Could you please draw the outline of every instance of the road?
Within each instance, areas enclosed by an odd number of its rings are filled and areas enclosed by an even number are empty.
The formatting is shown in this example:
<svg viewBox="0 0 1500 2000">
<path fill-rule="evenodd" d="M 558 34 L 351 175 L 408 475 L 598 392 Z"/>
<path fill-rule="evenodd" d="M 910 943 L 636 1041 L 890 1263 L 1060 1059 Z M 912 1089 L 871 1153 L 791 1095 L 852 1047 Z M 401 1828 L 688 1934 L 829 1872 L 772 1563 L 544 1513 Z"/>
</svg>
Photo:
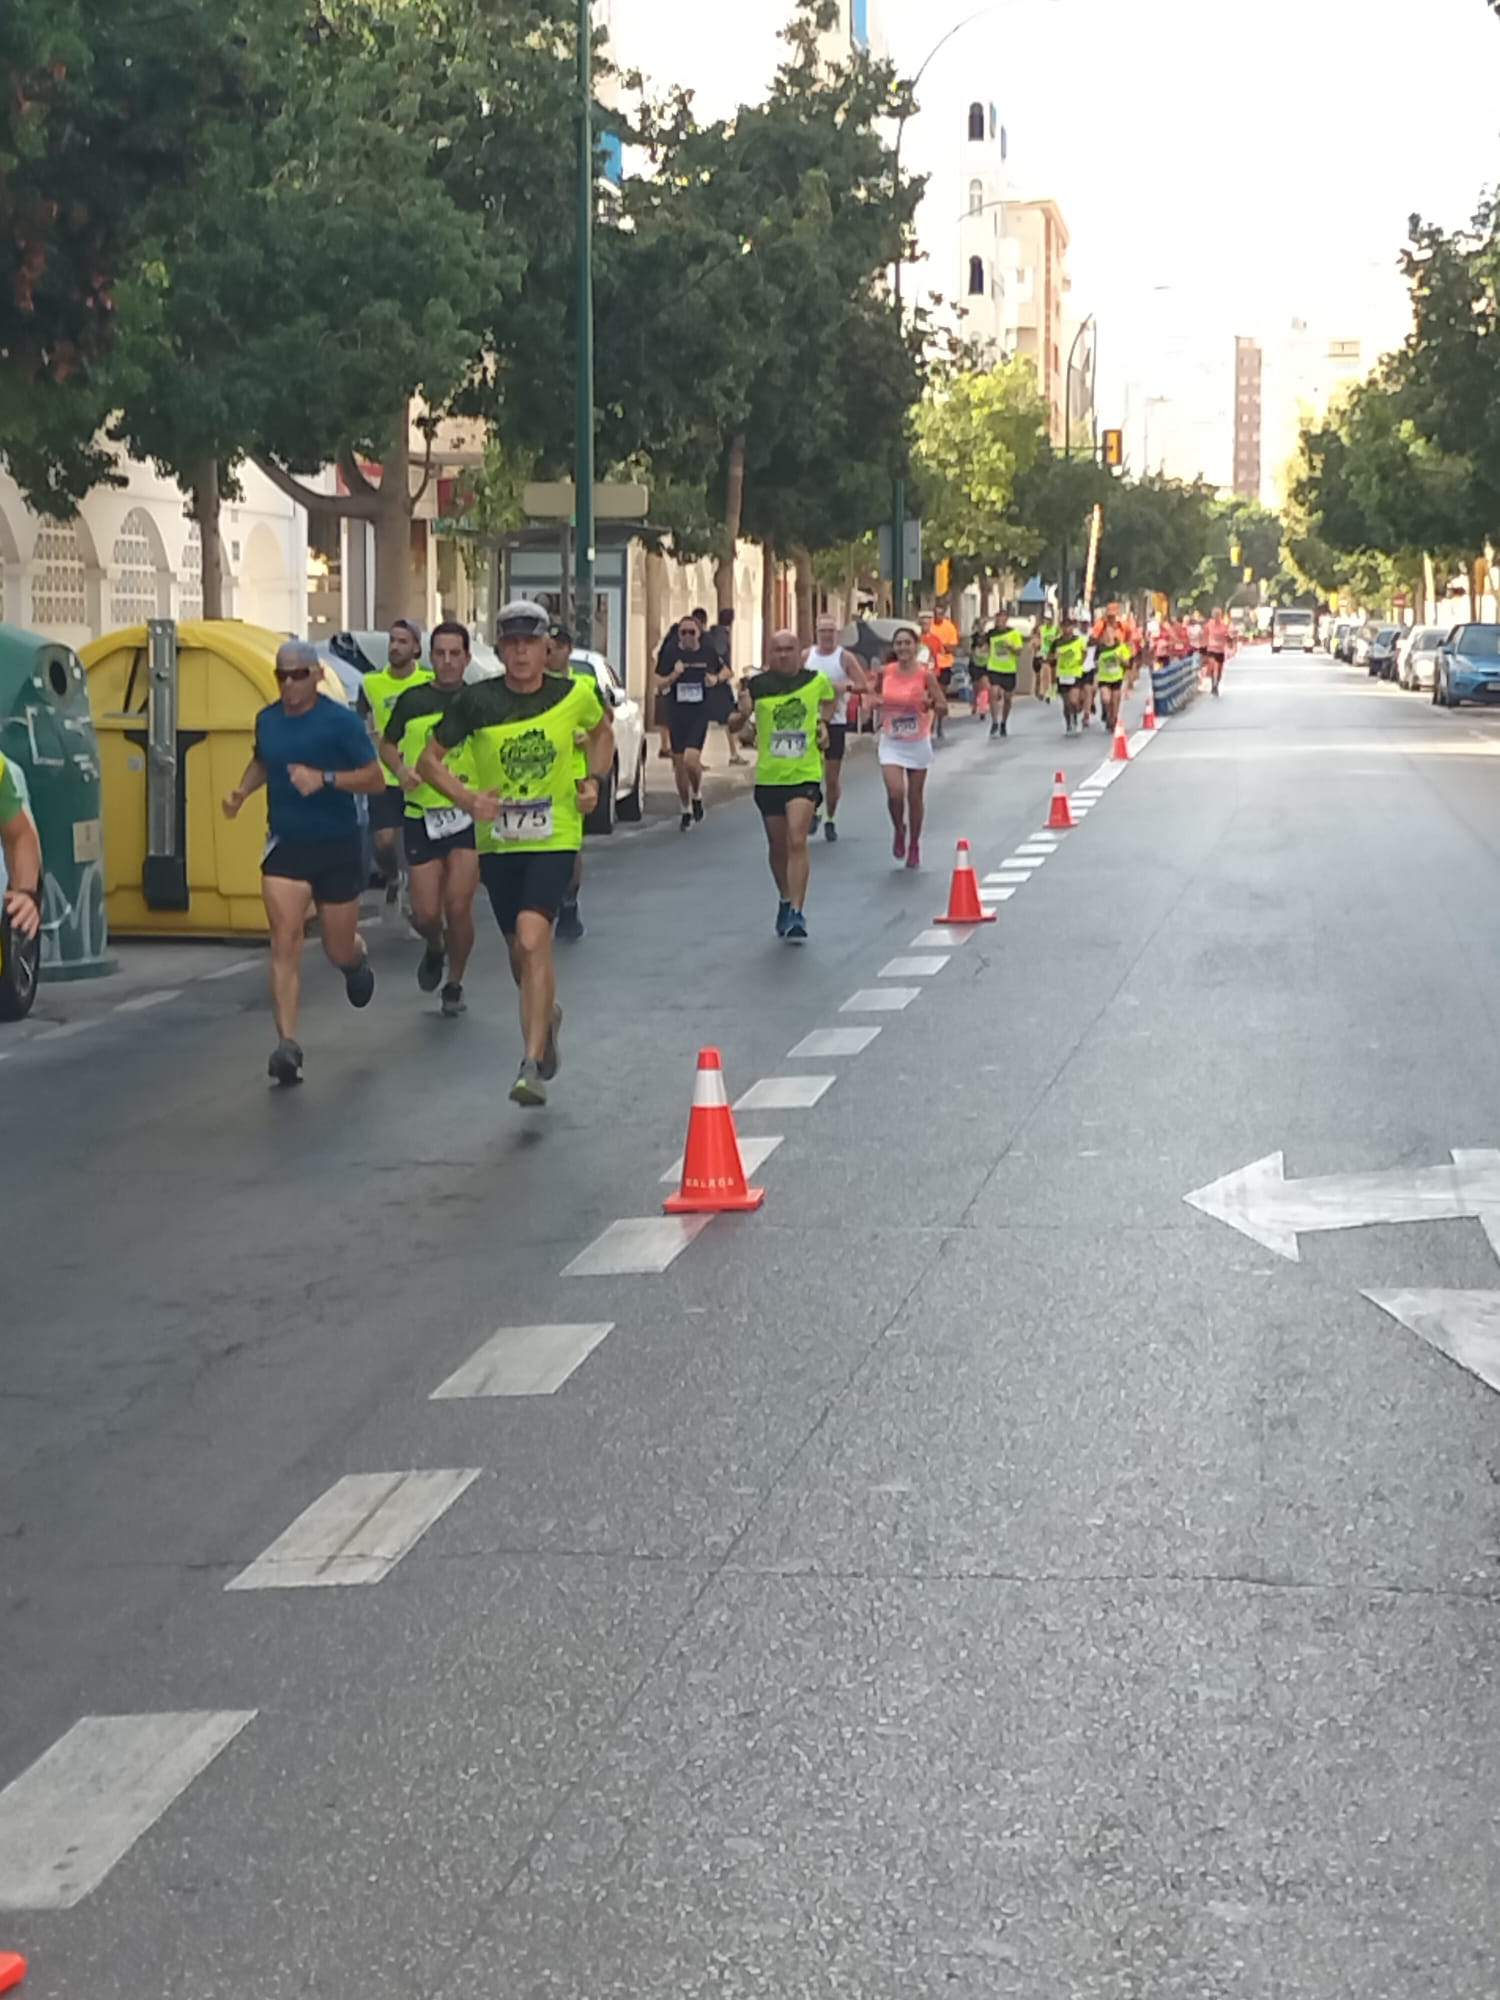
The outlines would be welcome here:
<svg viewBox="0 0 1500 2000">
<path fill-rule="evenodd" d="M 517 1038 L 496 940 L 483 938 L 464 1022 L 441 1022 L 414 986 L 411 941 L 379 934 L 377 1004 L 357 1017 L 314 966 L 301 1092 L 270 1092 L 257 969 L 136 984 L 173 997 L 124 1012 L 89 998 L 77 1034 L 6 1044 L 0 1518 L 6 1600 L 0 1774 L 0 1946 L 29 1954 L 28 2000 L 605 2000 L 993 1995 L 1058 2000 L 1494 2000 L 1500 1974 L 1500 1402 L 1483 1371 L 1486 1329 L 1447 1295 L 1499 1289 L 1484 1151 L 1500 1144 L 1500 735 L 1494 716 L 1449 715 L 1327 662 L 1251 653 L 1102 790 L 1100 733 L 1065 746 L 1053 712 L 1030 704 L 1003 746 L 959 722 L 934 774 L 924 873 L 893 868 L 868 744 L 854 762 L 838 847 L 816 852 L 808 949 L 779 946 L 754 810 L 729 789 L 691 836 L 655 826 L 589 849 L 585 941 L 565 957 L 565 1066 L 543 1117 L 505 1104 Z M 741 1139 L 771 1138 L 764 1209 L 667 1242 L 661 1271 L 604 1270 L 621 1221 L 656 1217 L 703 1044 L 720 1047 L 734 1097 L 763 1079 L 817 1077 L 802 1106 L 740 1113 Z M 956 837 L 1013 887 L 992 927 L 932 945 Z M 1055 766 L 1094 803 L 1033 867 L 1000 867 L 1042 827 Z M 450 1382 L 499 1329 L 551 1328 Z M 1431 1330 L 1465 1311 L 1461 1366 Z"/>
</svg>

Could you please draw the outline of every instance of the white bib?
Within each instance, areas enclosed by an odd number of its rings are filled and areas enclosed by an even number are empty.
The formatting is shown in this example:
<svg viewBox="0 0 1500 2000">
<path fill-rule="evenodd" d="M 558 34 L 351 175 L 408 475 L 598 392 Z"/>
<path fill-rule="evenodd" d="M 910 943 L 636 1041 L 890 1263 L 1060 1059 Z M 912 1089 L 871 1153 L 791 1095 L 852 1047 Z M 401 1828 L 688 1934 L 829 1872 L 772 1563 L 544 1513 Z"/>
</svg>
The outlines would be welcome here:
<svg viewBox="0 0 1500 2000">
<path fill-rule="evenodd" d="M 700 682 L 683 680 L 676 684 L 676 698 L 679 703 L 698 704 L 703 703 L 705 691 L 704 684 Z"/>
<path fill-rule="evenodd" d="M 473 824 L 471 816 L 455 806 L 423 810 L 423 819 L 427 835 L 434 840 L 446 838 L 463 831 Z"/>
<path fill-rule="evenodd" d="M 553 802 L 550 797 L 525 800 L 501 800 L 492 828 L 493 836 L 499 841 L 532 842 L 544 841 L 554 837 Z"/>
<path fill-rule="evenodd" d="M 807 753 L 808 735 L 807 730 L 773 730 L 770 739 L 770 754 L 773 758 L 790 761 L 804 757 Z"/>
</svg>

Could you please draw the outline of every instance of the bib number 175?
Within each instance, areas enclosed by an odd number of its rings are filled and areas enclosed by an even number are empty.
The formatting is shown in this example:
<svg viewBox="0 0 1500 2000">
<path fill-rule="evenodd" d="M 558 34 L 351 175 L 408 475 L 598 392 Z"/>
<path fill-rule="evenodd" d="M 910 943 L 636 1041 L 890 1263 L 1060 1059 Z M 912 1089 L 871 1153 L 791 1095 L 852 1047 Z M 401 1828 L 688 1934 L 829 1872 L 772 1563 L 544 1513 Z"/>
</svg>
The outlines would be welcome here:
<svg viewBox="0 0 1500 2000">
<path fill-rule="evenodd" d="M 492 826 L 493 835 L 499 841 L 532 842 L 549 840 L 554 832 L 553 803 L 550 798 L 524 800 L 502 800 Z"/>
</svg>

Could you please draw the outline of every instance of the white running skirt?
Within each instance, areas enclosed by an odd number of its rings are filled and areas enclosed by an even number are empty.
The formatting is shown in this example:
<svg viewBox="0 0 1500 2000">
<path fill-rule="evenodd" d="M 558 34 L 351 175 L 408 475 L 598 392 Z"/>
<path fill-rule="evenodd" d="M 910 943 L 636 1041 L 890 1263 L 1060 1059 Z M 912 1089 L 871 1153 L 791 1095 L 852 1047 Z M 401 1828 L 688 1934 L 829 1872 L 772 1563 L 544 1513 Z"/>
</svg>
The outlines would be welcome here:
<svg viewBox="0 0 1500 2000">
<path fill-rule="evenodd" d="M 934 748 L 931 734 L 911 739 L 897 738 L 882 732 L 878 747 L 878 760 L 881 765 L 892 765 L 907 769 L 929 769 L 934 761 Z"/>
</svg>

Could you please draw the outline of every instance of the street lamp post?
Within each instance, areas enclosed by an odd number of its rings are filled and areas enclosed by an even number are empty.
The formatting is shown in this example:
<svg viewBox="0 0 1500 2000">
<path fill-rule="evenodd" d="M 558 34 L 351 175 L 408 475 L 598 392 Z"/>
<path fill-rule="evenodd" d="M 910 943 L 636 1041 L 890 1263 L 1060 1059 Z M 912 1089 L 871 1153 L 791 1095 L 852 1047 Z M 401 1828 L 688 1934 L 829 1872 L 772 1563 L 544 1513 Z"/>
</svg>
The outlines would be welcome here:
<svg viewBox="0 0 1500 2000">
<path fill-rule="evenodd" d="M 1077 350 L 1085 332 L 1093 329 L 1094 343 L 1090 351 L 1090 383 L 1096 383 L 1097 327 L 1095 315 L 1091 313 L 1080 323 L 1069 349 L 1064 381 L 1064 461 L 1070 463 L 1072 455 L 1072 386 Z M 1061 550 L 1061 603 L 1059 609 L 1062 616 L 1070 616 L 1072 604 L 1070 586 L 1068 545 L 1065 540 Z"/>
<path fill-rule="evenodd" d="M 595 599 L 594 486 L 595 408 L 594 395 L 594 332 L 592 246 L 594 171 L 592 100 L 592 0 L 578 0 L 577 58 L 578 130 L 576 243 L 576 427 L 575 450 L 575 621 L 578 645 L 592 648 Z"/>
</svg>

